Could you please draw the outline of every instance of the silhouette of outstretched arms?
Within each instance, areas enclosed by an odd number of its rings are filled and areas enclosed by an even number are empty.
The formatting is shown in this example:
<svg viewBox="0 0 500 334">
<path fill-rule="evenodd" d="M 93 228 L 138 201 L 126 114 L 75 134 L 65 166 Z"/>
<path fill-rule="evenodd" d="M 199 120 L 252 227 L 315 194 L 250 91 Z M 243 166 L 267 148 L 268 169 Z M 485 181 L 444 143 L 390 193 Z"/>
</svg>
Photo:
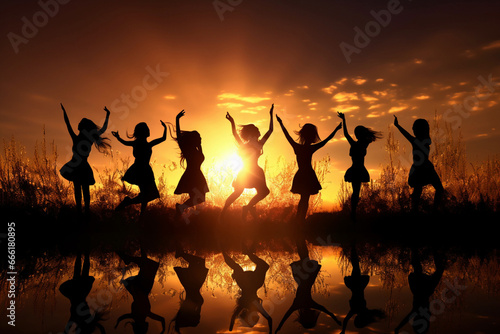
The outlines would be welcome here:
<svg viewBox="0 0 500 334">
<path fill-rule="evenodd" d="M 333 313 L 328 310 L 322 305 L 314 301 L 313 300 L 313 305 L 310 307 L 324 313 L 331 317 L 340 327 L 341 324 L 340 322 Z"/>
<path fill-rule="evenodd" d="M 354 143 L 354 141 L 350 135 L 349 136 L 348 130 L 346 124 L 345 116 L 344 113 L 340 112 L 338 112 L 338 117 L 342 119 L 343 126 L 343 130 L 345 138 L 346 138 L 349 143 L 350 144 Z"/>
<path fill-rule="evenodd" d="M 343 322 L 342 326 L 342 330 L 340 334 L 344 334 L 348 323 L 349 321 L 355 313 L 351 310 L 350 310 L 344 319 Z"/>
<path fill-rule="evenodd" d="M 116 323 L 114 327 L 116 329 L 121 321 L 128 319 L 133 319 L 133 315 L 130 313 L 126 313 L 128 314 L 124 314 L 118 318 Z"/>
<path fill-rule="evenodd" d="M 126 146 L 133 146 L 134 142 L 133 140 L 125 140 L 121 138 L 118 132 L 119 131 L 111 131 L 112 135 L 121 143 Z"/>
<path fill-rule="evenodd" d="M 184 116 L 185 114 L 185 113 L 184 109 L 177 114 L 176 119 L 176 137 L 179 138 L 181 133 L 180 124 L 180 118 Z"/>
<path fill-rule="evenodd" d="M 76 136 L 75 132 L 73 130 L 70 122 L 66 111 L 62 103 L 60 103 L 61 107 L 63 111 L 64 119 L 67 129 L 69 133 L 72 138 L 75 138 Z"/>
<path fill-rule="evenodd" d="M 293 312 L 299 309 L 299 306 L 294 303 L 293 303 L 287 311 L 280 322 L 275 332 L 276 334 L 280 330 L 286 321 L 290 316 Z"/>
<path fill-rule="evenodd" d="M 313 145 L 313 146 L 315 149 L 316 150 L 324 146 L 329 141 L 334 137 L 338 130 L 340 130 L 342 127 L 342 121 L 329 136 L 319 143 Z"/>
<path fill-rule="evenodd" d="M 274 128 L 273 123 L 273 116 L 274 104 L 272 104 L 270 111 L 270 124 L 269 129 L 259 142 L 260 142 L 261 145 L 264 145 L 272 133 Z"/>
<path fill-rule="evenodd" d="M 243 145 L 243 143 L 240 137 L 237 132 L 235 123 L 233 117 L 227 111 L 226 118 L 230 121 L 231 125 L 232 133 L 234 137 L 238 144 L 239 145 Z"/>
<path fill-rule="evenodd" d="M 155 139 L 150 142 L 151 147 L 152 147 L 161 143 L 166 140 L 167 134 L 167 129 L 166 124 L 162 121 L 160 120 L 161 123 L 164 129 L 162 137 Z"/>
<path fill-rule="evenodd" d="M 287 311 L 282 319 L 275 332 L 276 333 L 278 332 L 292 313 L 305 306 L 299 304 L 299 302 L 295 301 L 293 303 Z M 314 301 L 313 301 L 312 305 L 309 306 L 310 308 L 315 309 L 328 315 L 329 316 L 340 326 L 341 324 L 340 322 L 333 313 L 329 311 L 323 306 Z"/>
<path fill-rule="evenodd" d="M 411 142 L 416 138 L 412 136 L 412 135 L 401 126 L 400 126 L 397 118 L 395 114 L 394 116 L 394 124 L 407 140 Z"/>
<path fill-rule="evenodd" d="M 165 332 L 165 321 L 164 317 L 163 317 L 151 312 L 149 312 L 148 316 L 152 319 L 160 322 L 162 326 L 162 331 L 159 333 L 162 334 Z"/>
<path fill-rule="evenodd" d="M 102 127 L 99 129 L 98 134 L 101 135 L 105 132 L 108 126 L 109 116 L 110 116 L 110 112 L 105 105 L 104 110 L 106 111 L 106 115 L 105 120 Z"/>
<path fill-rule="evenodd" d="M 287 140 L 290 144 L 293 147 L 297 145 L 298 145 L 293 139 L 290 135 L 286 128 L 285 127 L 281 119 L 277 114 L 276 116 L 277 120 Z"/>
</svg>

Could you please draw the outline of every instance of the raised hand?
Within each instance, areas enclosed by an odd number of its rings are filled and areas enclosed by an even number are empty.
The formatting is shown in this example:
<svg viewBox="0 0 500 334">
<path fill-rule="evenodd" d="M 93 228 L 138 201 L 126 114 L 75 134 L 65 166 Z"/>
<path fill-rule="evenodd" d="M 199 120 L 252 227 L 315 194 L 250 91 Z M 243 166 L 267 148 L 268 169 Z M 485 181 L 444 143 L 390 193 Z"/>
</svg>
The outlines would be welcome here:
<svg viewBox="0 0 500 334">
<path fill-rule="evenodd" d="M 230 112 L 227 112 L 226 116 L 226 120 L 227 119 L 232 123 L 234 123 L 234 119 L 232 117 L 229 113 Z"/>
<path fill-rule="evenodd" d="M 164 128 L 166 128 L 166 124 L 161 120 L 160 121 L 161 123 Z"/>
<path fill-rule="evenodd" d="M 274 103 L 273 103 L 270 110 L 270 115 L 272 116 L 274 108 Z"/>
<path fill-rule="evenodd" d="M 110 113 L 109 108 L 108 110 L 106 106 L 105 105 L 104 109 L 109 116 Z"/>
<path fill-rule="evenodd" d="M 183 110 L 182 110 L 177 114 L 176 118 L 178 119 L 184 116 L 185 114 L 184 108 Z"/>
<path fill-rule="evenodd" d="M 114 137 L 119 138 L 120 138 L 118 131 L 111 131 L 111 133 Z"/>
<path fill-rule="evenodd" d="M 396 115 L 394 115 L 394 125 L 397 126 L 399 125 L 399 123 Z"/>
<path fill-rule="evenodd" d="M 282 124 L 282 122 L 281 118 L 277 115 L 276 116 L 278 123 Z"/>
<path fill-rule="evenodd" d="M 345 117 L 344 113 L 340 112 L 337 112 L 339 119 L 340 117 L 343 121 L 345 118 Z"/>
<path fill-rule="evenodd" d="M 335 131 L 337 131 L 341 129 L 342 127 L 342 123 L 341 121 L 337 127 L 336 127 Z"/>
<path fill-rule="evenodd" d="M 66 111 L 62 103 L 60 103 L 60 105 L 63 111 L 66 112 Z"/>
</svg>

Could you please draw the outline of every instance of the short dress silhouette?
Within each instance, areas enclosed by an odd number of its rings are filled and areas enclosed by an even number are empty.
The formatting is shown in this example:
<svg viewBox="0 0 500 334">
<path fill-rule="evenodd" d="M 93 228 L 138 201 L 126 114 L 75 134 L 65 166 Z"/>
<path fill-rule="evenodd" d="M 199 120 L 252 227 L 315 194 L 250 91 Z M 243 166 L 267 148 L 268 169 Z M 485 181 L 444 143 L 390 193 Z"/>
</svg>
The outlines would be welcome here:
<svg viewBox="0 0 500 334">
<path fill-rule="evenodd" d="M 60 169 L 60 173 L 66 180 L 84 185 L 95 185 L 95 180 L 93 171 L 87 160 L 92 148 L 92 142 L 88 140 L 87 136 L 81 133 L 73 138 L 73 143 L 72 150 L 73 154 L 72 159 L 68 162 Z"/>
<path fill-rule="evenodd" d="M 204 194 L 210 191 L 205 177 L 201 171 L 201 165 L 205 159 L 204 155 L 201 151 L 194 149 L 186 155 L 186 160 L 187 166 L 185 171 L 181 177 L 177 186 L 173 194 L 179 194 L 197 192 Z"/>
<path fill-rule="evenodd" d="M 242 145 L 239 149 L 239 154 L 243 160 L 243 168 L 238 174 L 232 185 L 234 189 L 235 188 L 254 188 L 259 189 L 267 187 L 266 184 L 265 175 L 263 170 L 258 164 L 258 160 L 260 156 L 263 152 L 262 147 L 254 144 L 247 144 Z"/>
<path fill-rule="evenodd" d="M 414 138 L 411 142 L 413 153 L 413 163 L 410 169 L 408 180 L 408 183 L 412 188 L 417 187 L 422 187 L 429 184 L 435 184 L 440 183 L 440 179 L 435 169 L 433 164 L 429 161 L 428 156 L 429 156 L 431 140 L 429 138 L 422 140 Z"/>
<path fill-rule="evenodd" d="M 293 277 L 298 285 L 296 293 L 296 300 L 300 300 L 304 301 L 310 299 L 311 299 L 311 291 L 317 277 L 322 267 L 317 261 L 309 259 L 301 259 L 290 264 L 292 271 Z M 307 275 L 304 275 L 305 268 L 307 268 Z M 310 272 L 309 271 L 310 268 L 314 268 L 314 271 Z"/>
<path fill-rule="evenodd" d="M 152 148 L 146 141 L 144 144 L 135 142 L 133 146 L 133 155 L 135 160 L 131 167 L 126 172 L 122 178 L 123 181 L 139 186 L 141 193 L 149 200 L 159 199 L 160 195 L 156 185 L 153 171 L 149 163 L 152 153 Z"/>
<path fill-rule="evenodd" d="M 322 189 L 321 185 L 313 168 L 312 167 L 312 156 L 315 151 L 314 147 L 310 145 L 292 145 L 297 158 L 298 170 L 293 179 L 292 186 L 290 192 L 297 194 L 313 195 L 318 193 Z"/>
<path fill-rule="evenodd" d="M 66 281 L 60 285 L 59 290 L 65 297 L 69 299 L 71 304 L 70 309 L 70 321 L 80 324 L 88 320 L 92 317 L 88 303 L 87 304 L 86 299 L 92 289 L 93 284 L 95 280 L 93 276 L 80 276 Z"/>
<path fill-rule="evenodd" d="M 366 300 L 364 296 L 364 291 L 369 282 L 370 278 L 368 275 L 353 275 L 344 277 L 344 282 L 346 286 L 351 290 L 352 296 L 349 302 L 350 307 L 351 311 L 358 314 L 361 310 L 366 309 Z"/>
<path fill-rule="evenodd" d="M 350 157 L 351 156 L 353 164 L 346 172 L 344 178 L 345 182 L 370 182 L 370 176 L 364 164 L 364 159 L 366 155 L 367 151 L 367 146 L 363 144 L 358 142 L 352 142 L 349 153 Z"/>
</svg>

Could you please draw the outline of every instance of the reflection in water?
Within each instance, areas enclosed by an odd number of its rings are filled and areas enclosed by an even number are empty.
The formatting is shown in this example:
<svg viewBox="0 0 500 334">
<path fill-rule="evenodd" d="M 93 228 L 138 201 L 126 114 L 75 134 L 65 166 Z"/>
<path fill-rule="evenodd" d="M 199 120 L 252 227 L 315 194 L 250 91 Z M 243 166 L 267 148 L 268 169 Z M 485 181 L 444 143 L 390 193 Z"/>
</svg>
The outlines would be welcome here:
<svg viewBox="0 0 500 334">
<path fill-rule="evenodd" d="M 98 328 L 102 334 L 106 332 L 103 327 L 99 322 L 103 317 L 105 312 L 97 309 L 93 315 L 86 300 L 92 288 L 95 278 L 89 275 L 90 268 L 89 249 L 89 242 L 88 237 L 82 236 L 80 240 L 74 266 L 73 278 L 64 282 L 60 285 L 59 290 L 65 297 L 69 299 L 71 304 L 70 309 L 70 317 L 65 328 L 64 333 L 77 333 L 88 334 L 92 333 Z M 83 247 L 84 259 L 82 266 L 82 249 Z"/>
<path fill-rule="evenodd" d="M 242 326 L 249 327 L 254 327 L 257 323 L 259 319 L 259 313 L 267 319 L 269 328 L 269 333 L 272 333 L 272 319 L 263 307 L 262 301 L 257 294 L 258 289 L 263 286 L 269 266 L 266 262 L 249 251 L 245 250 L 244 254 L 248 256 L 256 265 L 255 271 L 244 271 L 242 267 L 235 262 L 229 255 L 223 252 L 223 256 L 226 263 L 233 271 L 232 276 L 241 290 L 241 295 L 237 298 L 236 306 L 231 317 L 229 330 L 232 332 L 236 318 L 239 318 Z"/>
<path fill-rule="evenodd" d="M 189 265 L 187 268 L 179 267 L 173 267 L 181 283 L 185 290 L 185 299 L 181 300 L 181 305 L 175 317 L 172 321 L 176 332 L 180 333 L 180 328 L 189 327 L 196 327 L 200 323 L 201 313 L 201 308 L 204 302 L 204 300 L 200 292 L 200 290 L 208 274 L 208 270 L 205 266 L 205 259 L 197 256 L 186 253 L 183 251 L 177 251 L 175 256 L 178 258 L 180 257 L 187 261 Z"/>
<path fill-rule="evenodd" d="M 350 310 L 344 319 L 341 333 L 345 333 L 349 321 L 355 314 L 354 324 L 356 328 L 364 328 L 370 324 L 385 317 L 385 313 L 381 310 L 377 309 L 368 309 L 366 300 L 364 295 L 364 291 L 370 280 L 370 275 L 361 275 L 360 263 L 356 248 L 356 244 L 354 242 L 350 250 L 349 260 L 352 266 L 351 276 L 344 276 L 344 282 L 347 288 L 351 290 L 352 295 L 349 301 Z"/>
<path fill-rule="evenodd" d="M 298 285 L 295 297 L 292 304 L 285 314 L 276 330 L 277 333 L 293 312 L 298 311 L 299 314 L 298 321 L 304 328 L 309 329 L 316 327 L 318 318 L 321 312 L 323 312 L 331 317 L 338 325 L 342 325 L 335 316 L 322 305 L 313 300 L 311 291 L 321 267 L 318 262 L 309 258 L 309 254 L 305 240 L 299 240 L 297 243 L 297 250 L 301 260 L 290 263 L 290 267 L 292 268 L 293 277 Z"/>
<path fill-rule="evenodd" d="M 159 263 L 144 256 L 139 257 L 135 257 L 120 253 L 119 255 L 126 265 L 133 263 L 137 264 L 139 267 L 139 273 L 135 276 L 133 276 L 121 281 L 133 298 L 133 301 L 131 305 L 131 313 L 124 314 L 118 318 L 115 327 L 116 329 L 122 320 L 128 319 L 132 320 L 131 324 L 135 334 L 142 334 L 147 333 L 149 325 L 146 319 L 148 317 L 154 320 L 159 321 L 162 325 L 162 334 L 165 330 L 165 318 L 152 312 L 151 311 L 151 305 L 149 299 L 149 295 L 152 289 Z"/>
<path fill-rule="evenodd" d="M 395 334 L 399 333 L 399 330 L 411 321 L 411 325 L 415 333 L 426 333 L 429 331 L 431 318 L 430 305 L 429 299 L 434 293 L 443 275 L 445 268 L 445 260 L 442 255 L 435 252 L 434 257 L 435 270 L 432 275 L 424 273 L 418 249 L 412 249 L 411 254 L 411 264 L 414 271 L 408 275 L 408 280 L 411 291 L 413 295 L 413 301 L 412 308 L 409 313 L 405 316 L 395 330 Z"/>
</svg>

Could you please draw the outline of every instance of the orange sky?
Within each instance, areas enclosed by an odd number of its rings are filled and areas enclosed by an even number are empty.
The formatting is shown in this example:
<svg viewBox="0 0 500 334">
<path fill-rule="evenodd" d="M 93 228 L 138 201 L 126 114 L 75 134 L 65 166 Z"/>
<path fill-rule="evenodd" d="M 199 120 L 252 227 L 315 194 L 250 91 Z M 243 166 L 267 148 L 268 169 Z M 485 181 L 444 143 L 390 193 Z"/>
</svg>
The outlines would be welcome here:
<svg viewBox="0 0 500 334">
<path fill-rule="evenodd" d="M 394 115 L 398 115 L 401 124 L 409 130 L 415 117 L 432 118 L 435 112 L 463 134 L 470 160 L 482 160 L 498 154 L 498 133 L 500 92 L 500 66 L 499 3 L 494 1 L 402 1 L 397 7 L 395 1 L 313 1 L 232 1 L 236 5 L 217 10 L 212 1 L 71 1 L 65 4 L 47 0 L 46 12 L 37 1 L 3 1 L 0 7 L 4 14 L 0 26 L 3 35 L 0 89 L 0 137 L 9 138 L 13 135 L 30 149 L 46 127 L 47 138 L 55 141 L 59 150 L 61 164 L 70 158 L 70 138 L 65 128 L 59 103 L 63 102 L 75 127 L 83 116 L 101 123 L 105 105 L 111 109 L 110 130 L 131 131 L 137 122 L 144 121 L 149 124 L 153 138 L 162 134 L 159 120 L 174 122 L 176 113 L 182 109 L 187 110 L 181 124 L 186 129 L 201 132 L 207 162 L 230 156 L 236 147 L 224 112 L 230 111 L 238 124 L 255 123 L 264 134 L 268 126 L 268 111 L 272 102 L 290 132 L 307 122 L 316 124 L 323 139 L 338 125 L 337 110 L 345 111 L 350 132 L 360 123 L 386 133 Z M 339 132 L 335 139 L 315 155 L 315 160 L 330 154 L 332 159 L 331 172 L 322 195 L 329 201 L 335 200 L 342 175 L 349 166 L 348 146 Z M 276 122 L 275 131 L 263 149 L 271 163 L 281 154 L 291 161 L 294 155 Z M 369 146 L 366 165 L 375 180 L 378 176 L 378 168 L 387 159 L 383 140 Z M 178 160 L 178 151 L 174 142 L 170 140 L 155 149 L 154 157 L 160 164 Z M 103 166 L 109 160 L 95 151 L 89 159 L 94 166 Z M 132 153 L 112 138 L 113 148 L 127 154 Z M 340 43 L 357 49 L 346 58 Z M 356 27 L 370 35 L 363 40 Z M 169 179 L 174 185 L 179 178 L 175 173 Z M 375 21 L 375 16 L 382 17 L 383 26 Z"/>
</svg>

